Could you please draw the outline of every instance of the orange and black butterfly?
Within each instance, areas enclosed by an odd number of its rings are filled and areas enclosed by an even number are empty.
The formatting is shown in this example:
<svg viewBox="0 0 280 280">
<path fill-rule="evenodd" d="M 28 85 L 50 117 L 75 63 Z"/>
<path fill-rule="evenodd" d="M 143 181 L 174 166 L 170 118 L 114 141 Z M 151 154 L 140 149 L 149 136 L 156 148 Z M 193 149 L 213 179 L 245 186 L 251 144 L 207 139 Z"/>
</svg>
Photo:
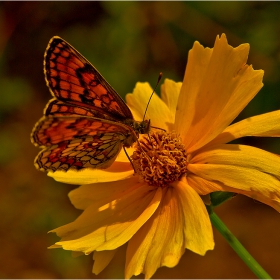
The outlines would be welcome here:
<svg viewBox="0 0 280 280">
<path fill-rule="evenodd" d="M 55 36 L 50 41 L 44 54 L 44 70 L 46 82 L 54 98 L 50 100 L 44 111 L 44 116 L 36 123 L 31 135 L 31 140 L 34 145 L 44 149 L 35 158 L 35 166 L 41 171 L 51 171 L 87 168 L 88 167 L 101 169 L 109 167 L 114 161 L 122 147 L 130 147 L 136 142 L 139 135 L 148 133 L 150 128 L 150 122 L 147 120 L 140 122 L 135 121 L 129 108 L 118 94 L 106 81 L 93 65 L 68 43 L 59 37 Z"/>
</svg>

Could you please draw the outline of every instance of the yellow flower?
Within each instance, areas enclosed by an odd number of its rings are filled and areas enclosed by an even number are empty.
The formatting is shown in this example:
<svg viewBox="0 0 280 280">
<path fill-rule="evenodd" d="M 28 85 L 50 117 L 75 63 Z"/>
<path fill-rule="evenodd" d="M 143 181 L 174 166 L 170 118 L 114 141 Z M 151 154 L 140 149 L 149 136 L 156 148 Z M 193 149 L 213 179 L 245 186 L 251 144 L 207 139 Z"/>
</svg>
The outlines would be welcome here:
<svg viewBox="0 0 280 280">
<path fill-rule="evenodd" d="M 260 149 L 244 145 L 226 143 L 244 136 L 280 136 L 280 110 L 249 118 L 231 125 L 231 123 L 262 87 L 263 71 L 254 69 L 246 64 L 249 48 L 249 44 L 242 44 L 236 48 L 230 47 L 224 34 L 217 38 L 213 49 L 205 48 L 196 41 L 190 53 L 183 83 L 177 83 L 166 79 L 161 88 L 161 100 L 157 95 L 153 96 L 147 115 L 153 126 L 164 130 L 154 128 L 149 136 L 143 136 L 130 152 L 136 175 L 127 158 L 122 153 L 110 168 L 103 170 L 89 170 L 49 173 L 58 181 L 83 185 L 69 194 L 73 206 L 84 211 L 74 222 L 53 230 L 62 239 L 51 248 L 60 248 L 89 254 L 93 252 L 94 263 L 93 272 L 98 273 L 107 266 L 119 246 L 127 244 L 125 278 L 142 273 L 149 279 L 160 266 L 174 267 L 178 263 L 186 248 L 201 255 L 214 248 L 212 229 L 208 214 L 200 196 L 216 191 L 228 191 L 243 194 L 267 204 L 280 211 L 280 157 Z M 127 96 L 127 102 L 136 120 L 142 120 L 146 105 L 152 91 L 148 83 L 137 83 L 133 93 Z"/>
</svg>

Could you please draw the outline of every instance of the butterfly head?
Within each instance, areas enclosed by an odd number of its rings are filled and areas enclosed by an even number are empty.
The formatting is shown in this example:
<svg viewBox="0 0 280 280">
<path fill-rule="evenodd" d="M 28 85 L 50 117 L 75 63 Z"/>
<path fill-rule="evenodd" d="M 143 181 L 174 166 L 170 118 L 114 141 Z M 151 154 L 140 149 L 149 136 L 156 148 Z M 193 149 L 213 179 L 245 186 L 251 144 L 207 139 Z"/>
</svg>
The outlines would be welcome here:
<svg viewBox="0 0 280 280">
<path fill-rule="evenodd" d="M 150 130 L 151 126 L 150 125 L 150 118 L 149 120 L 145 120 L 141 122 L 140 121 L 139 128 L 139 133 L 142 134 L 148 134 Z"/>
<path fill-rule="evenodd" d="M 150 120 L 143 120 L 145 121 L 138 122 L 134 122 L 133 125 L 134 130 L 139 134 L 148 134 L 150 130 Z"/>
</svg>

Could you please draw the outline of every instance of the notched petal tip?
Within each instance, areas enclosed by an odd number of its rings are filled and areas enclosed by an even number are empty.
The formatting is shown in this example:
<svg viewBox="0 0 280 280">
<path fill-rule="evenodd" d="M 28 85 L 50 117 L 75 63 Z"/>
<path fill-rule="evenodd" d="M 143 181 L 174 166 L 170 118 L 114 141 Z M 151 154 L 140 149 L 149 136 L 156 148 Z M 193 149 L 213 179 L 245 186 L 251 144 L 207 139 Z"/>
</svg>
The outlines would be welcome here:
<svg viewBox="0 0 280 280">
<path fill-rule="evenodd" d="M 263 71 L 254 69 L 246 64 L 249 51 L 249 44 L 243 44 L 234 48 L 228 44 L 226 37 L 223 33 L 221 36 L 217 36 L 213 49 L 205 48 L 196 42 L 189 55 L 188 62 L 182 87 L 178 101 L 178 108 L 175 120 L 175 129 L 179 132 L 188 151 L 190 153 L 200 148 L 210 142 L 216 137 L 230 124 L 257 93 L 262 86 Z M 188 112 L 187 116 L 184 112 Z"/>
</svg>

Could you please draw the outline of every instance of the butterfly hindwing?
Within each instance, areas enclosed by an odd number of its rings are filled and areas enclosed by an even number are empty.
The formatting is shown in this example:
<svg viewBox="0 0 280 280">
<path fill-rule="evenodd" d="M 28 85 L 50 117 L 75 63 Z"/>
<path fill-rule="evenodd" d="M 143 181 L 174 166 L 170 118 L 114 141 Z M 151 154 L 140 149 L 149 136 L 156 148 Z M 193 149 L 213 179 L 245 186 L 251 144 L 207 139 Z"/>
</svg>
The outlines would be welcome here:
<svg viewBox="0 0 280 280">
<path fill-rule="evenodd" d="M 92 136 L 82 137 L 66 141 L 59 142 L 57 145 L 53 145 L 42 150 L 35 159 L 35 166 L 42 171 L 58 171 L 56 170 L 66 171 L 70 169 L 78 170 L 84 168 L 107 168 L 112 164 L 122 147 L 122 142 L 120 136 L 116 133 L 105 133 L 101 136 Z"/>
</svg>

